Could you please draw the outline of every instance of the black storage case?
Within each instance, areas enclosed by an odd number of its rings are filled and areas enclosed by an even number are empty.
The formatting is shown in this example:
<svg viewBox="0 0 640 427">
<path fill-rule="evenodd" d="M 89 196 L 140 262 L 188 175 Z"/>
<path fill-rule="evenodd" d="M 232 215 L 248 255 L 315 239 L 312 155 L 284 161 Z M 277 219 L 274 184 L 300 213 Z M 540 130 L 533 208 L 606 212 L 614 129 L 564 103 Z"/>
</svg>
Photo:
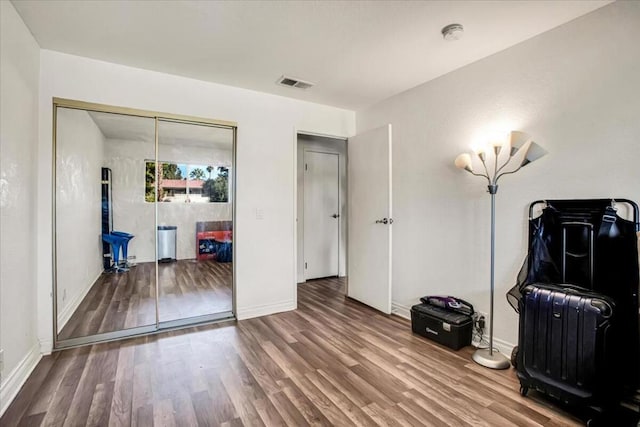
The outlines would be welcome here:
<svg viewBox="0 0 640 427">
<path fill-rule="evenodd" d="M 413 332 L 456 350 L 471 344 L 473 323 L 471 317 L 467 315 L 453 312 L 436 306 L 425 304 L 419 304 L 411 307 L 412 330 Z"/>
</svg>

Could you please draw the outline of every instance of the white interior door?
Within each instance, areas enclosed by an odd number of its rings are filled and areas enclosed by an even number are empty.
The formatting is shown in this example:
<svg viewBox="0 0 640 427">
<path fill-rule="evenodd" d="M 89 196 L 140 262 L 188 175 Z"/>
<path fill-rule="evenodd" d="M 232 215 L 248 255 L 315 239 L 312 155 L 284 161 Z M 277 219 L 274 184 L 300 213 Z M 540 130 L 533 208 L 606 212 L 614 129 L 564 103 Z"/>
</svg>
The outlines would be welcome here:
<svg viewBox="0 0 640 427">
<path fill-rule="evenodd" d="M 306 151 L 304 157 L 305 162 L 304 181 L 304 240 L 305 280 L 338 275 L 339 243 L 339 158 L 338 154 L 325 153 Z"/>
<path fill-rule="evenodd" d="M 391 164 L 392 130 L 390 124 L 348 139 L 348 296 L 390 315 L 391 303 L 392 209 L 392 168 Z"/>
</svg>

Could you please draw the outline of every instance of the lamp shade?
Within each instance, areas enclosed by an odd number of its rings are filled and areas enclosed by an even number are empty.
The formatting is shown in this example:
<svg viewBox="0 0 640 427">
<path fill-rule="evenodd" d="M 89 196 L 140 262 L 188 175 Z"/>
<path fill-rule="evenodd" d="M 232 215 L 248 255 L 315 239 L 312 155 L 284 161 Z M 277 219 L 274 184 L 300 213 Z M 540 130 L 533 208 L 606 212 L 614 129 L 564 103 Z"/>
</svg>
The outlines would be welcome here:
<svg viewBox="0 0 640 427">
<path fill-rule="evenodd" d="M 464 169 L 470 172 L 472 172 L 473 171 L 472 166 L 471 156 L 467 153 L 463 153 L 456 157 L 454 164 L 455 163 L 456 168 Z"/>
<path fill-rule="evenodd" d="M 530 135 L 524 132 L 518 131 L 511 131 L 509 136 L 510 152 L 510 156 L 512 156 L 527 142 L 531 139 Z"/>
<path fill-rule="evenodd" d="M 491 144 L 495 155 L 498 156 L 501 150 L 503 145 L 503 141 L 499 139 L 494 139 Z"/>
<path fill-rule="evenodd" d="M 534 161 L 540 158 L 545 155 L 547 151 L 533 141 L 529 144 L 525 156 L 520 166 L 525 166 Z"/>
</svg>

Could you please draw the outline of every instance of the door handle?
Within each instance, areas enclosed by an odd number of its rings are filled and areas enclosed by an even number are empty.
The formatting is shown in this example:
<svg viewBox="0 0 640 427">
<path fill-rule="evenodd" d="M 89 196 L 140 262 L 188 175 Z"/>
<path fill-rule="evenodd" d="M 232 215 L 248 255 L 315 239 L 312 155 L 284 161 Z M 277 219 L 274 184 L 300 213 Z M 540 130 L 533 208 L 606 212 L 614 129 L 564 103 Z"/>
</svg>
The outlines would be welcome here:
<svg viewBox="0 0 640 427">
<path fill-rule="evenodd" d="M 340 215 L 338 214 L 333 214 L 332 217 L 335 218 L 339 218 Z"/>
</svg>

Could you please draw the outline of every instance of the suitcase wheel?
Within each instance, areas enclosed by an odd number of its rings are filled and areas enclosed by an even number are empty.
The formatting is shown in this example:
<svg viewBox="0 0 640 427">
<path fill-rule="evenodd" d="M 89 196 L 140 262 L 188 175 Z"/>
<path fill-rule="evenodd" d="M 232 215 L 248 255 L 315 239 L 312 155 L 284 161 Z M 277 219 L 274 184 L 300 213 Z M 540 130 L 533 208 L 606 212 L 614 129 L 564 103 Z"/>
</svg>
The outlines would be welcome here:
<svg viewBox="0 0 640 427">
<path fill-rule="evenodd" d="M 588 427 L 599 427 L 612 425 L 606 421 L 611 421 L 607 415 L 606 416 L 606 412 L 602 412 L 604 413 L 597 414 L 587 420 L 586 425 Z"/>
<path fill-rule="evenodd" d="M 529 389 L 529 387 L 523 386 L 520 387 L 520 392 L 521 396 L 526 397 L 528 393 Z"/>
</svg>

